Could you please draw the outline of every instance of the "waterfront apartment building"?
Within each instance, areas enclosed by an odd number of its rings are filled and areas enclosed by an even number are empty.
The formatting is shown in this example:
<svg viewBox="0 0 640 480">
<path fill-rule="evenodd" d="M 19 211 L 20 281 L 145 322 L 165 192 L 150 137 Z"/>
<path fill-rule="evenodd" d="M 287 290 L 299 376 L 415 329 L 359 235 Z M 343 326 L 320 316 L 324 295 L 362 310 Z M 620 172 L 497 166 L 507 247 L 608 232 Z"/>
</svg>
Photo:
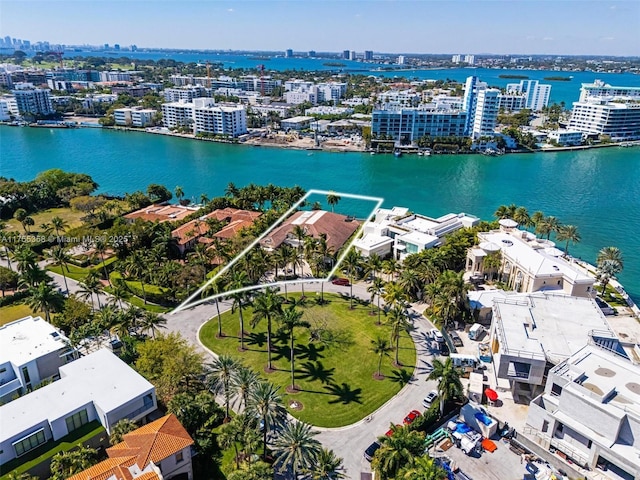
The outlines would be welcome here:
<svg viewBox="0 0 640 480">
<path fill-rule="evenodd" d="M 223 135 L 227 135 L 234 138 L 247 132 L 246 109 L 242 106 L 218 106 L 211 98 L 194 99 L 192 112 L 193 128 L 193 133 L 196 134 L 202 132 Z"/>
<path fill-rule="evenodd" d="M 365 51 L 364 52 L 364 60 L 367 61 L 372 61 L 373 59 L 373 51 L 367 51 L 369 50 Z"/>
<path fill-rule="evenodd" d="M 465 127 L 467 120 L 467 113 L 461 110 L 447 109 L 439 109 L 430 105 L 418 108 L 403 108 L 395 110 L 374 110 L 372 114 L 372 134 L 377 136 L 384 135 L 390 136 L 394 139 L 409 142 L 413 142 L 426 135 L 433 137 L 454 136 L 464 136 Z"/>
<path fill-rule="evenodd" d="M 394 89 L 379 93 L 378 100 L 382 109 L 391 109 L 395 107 L 417 107 L 421 100 L 421 95 L 414 90 L 410 89 L 400 90 Z"/>
<path fill-rule="evenodd" d="M 453 55 L 452 56 L 452 63 L 457 64 L 458 64 L 461 62 L 461 58 L 462 58 L 460 54 L 455 54 Z"/>
<path fill-rule="evenodd" d="M 132 80 L 130 72 L 110 71 L 109 72 L 105 71 L 106 72 L 100 72 L 100 82 L 129 82 Z"/>
<path fill-rule="evenodd" d="M 536 80 L 523 80 L 519 83 L 507 84 L 506 88 L 507 92 L 514 92 L 526 95 L 526 103 L 525 108 L 535 111 L 539 111 L 548 106 L 551 88 L 551 85 L 545 84 L 541 84 Z"/>
<path fill-rule="evenodd" d="M 469 65 L 474 65 L 475 63 L 475 56 L 470 54 L 468 54 L 464 56 L 464 62 L 468 64 Z"/>
<path fill-rule="evenodd" d="M 154 119 L 158 111 L 154 109 L 146 109 L 139 107 L 125 107 L 125 108 L 114 109 L 114 118 L 116 125 L 138 127 L 143 127 L 152 126 L 154 123 Z"/>
<path fill-rule="evenodd" d="M 640 87 L 614 86 L 607 84 L 600 80 L 595 80 L 593 84 L 582 83 L 579 102 L 584 102 L 591 98 L 601 98 L 603 97 L 611 100 L 615 99 L 640 100 Z"/>
<path fill-rule="evenodd" d="M 473 139 L 477 139 L 481 137 L 491 137 L 495 135 L 495 130 L 499 108 L 499 104 L 500 90 L 496 89 L 483 89 L 478 92 L 474 112 L 474 116 L 472 120 L 470 134 Z"/>
<path fill-rule="evenodd" d="M 18 111 L 22 115 L 26 114 L 39 115 L 49 115 L 55 113 L 50 95 L 50 91 L 47 89 L 33 88 L 27 88 L 25 89 L 20 89 L 12 90 L 12 94 L 14 95 Z"/>
<path fill-rule="evenodd" d="M 502 92 L 499 96 L 499 109 L 508 112 L 518 112 L 521 110 L 526 108 L 526 97 L 524 94 L 516 93 L 510 93 L 502 94 Z"/>
<path fill-rule="evenodd" d="M 553 451 L 577 464 L 590 469 L 589 478 L 626 479 L 640 478 L 640 367 L 637 362 L 638 346 L 631 347 L 633 356 L 623 351 L 603 348 L 590 342 L 567 359 L 548 371 L 545 392 L 533 400 L 529 406 L 525 429 L 542 448 Z"/>
<path fill-rule="evenodd" d="M 167 88 L 162 92 L 166 102 L 177 102 L 182 100 L 186 102 L 190 102 L 196 98 L 205 97 L 207 93 L 205 88 L 199 85 L 194 86 L 190 86 L 179 88 Z"/>
</svg>

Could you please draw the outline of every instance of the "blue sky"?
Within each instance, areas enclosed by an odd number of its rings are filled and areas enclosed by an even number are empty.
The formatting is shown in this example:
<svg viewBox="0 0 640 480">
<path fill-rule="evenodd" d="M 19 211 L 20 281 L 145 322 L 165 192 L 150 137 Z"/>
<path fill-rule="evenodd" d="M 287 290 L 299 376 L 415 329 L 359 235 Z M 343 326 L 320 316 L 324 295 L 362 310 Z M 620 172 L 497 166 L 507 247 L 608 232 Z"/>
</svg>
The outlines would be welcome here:
<svg viewBox="0 0 640 480">
<path fill-rule="evenodd" d="M 20 0 L 0 0 L 0 35 L 63 44 L 135 44 L 141 47 L 212 49 L 283 50 L 289 48 L 299 51 L 373 50 L 377 52 L 454 53 L 515 53 L 621 55 L 640 55 L 640 0 L 601 1 L 595 0 L 513 0 L 491 1 L 480 0 L 402 1 L 386 0 L 332 1 L 310 0 L 287 1 L 145 0 L 52 0 L 42 1 Z"/>
</svg>

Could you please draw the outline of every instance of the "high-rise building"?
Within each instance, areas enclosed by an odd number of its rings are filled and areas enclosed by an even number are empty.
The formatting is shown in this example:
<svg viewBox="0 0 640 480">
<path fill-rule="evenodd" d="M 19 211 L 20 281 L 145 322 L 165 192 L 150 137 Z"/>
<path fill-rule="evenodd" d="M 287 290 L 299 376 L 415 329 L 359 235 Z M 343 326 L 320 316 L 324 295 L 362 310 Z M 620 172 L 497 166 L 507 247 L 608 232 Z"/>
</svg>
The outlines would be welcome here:
<svg viewBox="0 0 640 480">
<path fill-rule="evenodd" d="M 405 63 L 405 56 L 403 55 L 399 55 L 397 61 L 398 65 L 404 65 Z"/>
<path fill-rule="evenodd" d="M 30 88 L 26 89 L 11 90 L 13 95 L 14 95 L 19 113 L 21 114 L 48 115 L 55 113 L 50 96 L 50 91 L 47 89 Z"/>
<path fill-rule="evenodd" d="M 478 92 L 487 88 L 488 86 L 485 82 L 481 82 L 477 76 L 471 76 L 466 79 L 465 86 L 465 91 L 463 99 L 463 108 L 467 113 L 467 124 L 465 130 L 465 135 L 471 135 L 472 131 L 472 128 L 475 116 L 475 108 L 476 110 Z"/>
<path fill-rule="evenodd" d="M 499 103 L 500 89 L 482 89 L 478 91 L 475 109 L 474 110 L 474 116 L 472 120 L 471 135 L 472 139 L 477 139 L 481 137 L 489 137 L 494 136 L 497 117 L 499 109 Z"/>
<path fill-rule="evenodd" d="M 452 63 L 457 64 L 459 64 L 461 61 L 461 55 L 459 54 L 454 54 L 456 55 L 452 55 Z"/>
<path fill-rule="evenodd" d="M 402 108 L 394 110 L 373 110 L 372 115 L 372 134 L 378 135 L 389 135 L 395 140 L 401 140 L 409 142 L 413 142 L 426 135 L 432 137 L 463 136 L 466 122 L 467 113 L 461 110 L 430 108 Z"/>
<path fill-rule="evenodd" d="M 506 88 L 507 92 L 514 92 L 526 95 L 526 108 L 530 109 L 534 111 L 539 111 L 548 105 L 551 89 L 551 85 L 545 84 L 541 84 L 536 80 L 523 80 L 518 84 L 507 84 Z"/>
<path fill-rule="evenodd" d="M 470 54 L 466 54 L 464 58 L 464 62 L 470 65 L 474 65 L 475 61 L 475 56 Z"/>
<path fill-rule="evenodd" d="M 311 50 L 308 52 L 308 56 L 312 58 L 314 58 L 318 55 L 316 55 L 316 51 L 315 50 Z"/>
<path fill-rule="evenodd" d="M 166 103 L 162 105 L 163 117 L 163 122 L 166 127 L 171 128 L 183 126 L 192 126 L 194 135 L 201 132 L 225 135 L 236 137 L 247 132 L 246 111 L 243 106 L 218 106 L 212 98 L 197 98 L 190 102 L 178 102 Z"/>
<path fill-rule="evenodd" d="M 582 84 L 580 100 L 574 103 L 568 129 L 595 135 L 605 135 L 616 141 L 636 140 L 640 138 L 640 87 L 614 87 L 597 81 L 593 84 Z"/>
<path fill-rule="evenodd" d="M 348 60 L 350 56 L 350 51 L 348 50 L 344 50 L 342 56 L 343 59 L 347 59 Z"/>
<path fill-rule="evenodd" d="M 357 55 L 355 51 L 351 51 L 349 56 L 349 60 L 355 61 L 357 59 Z"/>
<path fill-rule="evenodd" d="M 365 51 L 364 54 L 364 60 L 367 61 L 372 61 L 373 59 L 373 51 Z"/>
<path fill-rule="evenodd" d="M 292 58 L 293 56 L 293 50 L 291 49 L 287 49 L 285 53 L 285 58 Z"/>
</svg>

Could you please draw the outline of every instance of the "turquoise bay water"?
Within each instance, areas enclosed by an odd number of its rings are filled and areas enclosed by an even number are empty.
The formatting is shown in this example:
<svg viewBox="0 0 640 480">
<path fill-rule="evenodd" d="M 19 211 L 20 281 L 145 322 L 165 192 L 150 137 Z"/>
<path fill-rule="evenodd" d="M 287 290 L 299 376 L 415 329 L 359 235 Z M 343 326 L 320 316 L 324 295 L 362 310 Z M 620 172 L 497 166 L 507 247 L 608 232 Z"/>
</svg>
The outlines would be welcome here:
<svg viewBox="0 0 640 480">
<path fill-rule="evenodd" d="M 51 168 L 88 173 L 99 183 L 101 192 L 119 195 L 139 189 L 144 190 L 149 183 L 160 183 L 172 190 L 178 185 L 182 186 L 186 197 L 197 201 L 201 193 L 219 197 L 230 181 L 241 187 L 249 183 L 264 184 L 268 183 L 384 197 L 386 207 L 400 205 L 432 217 L 451 212 L 466 212 L 488 220 L 499 205 L 513 203 L 556 216 L 564 223 L 578 225 L 583 242 L 570 248 L 571 253 L 593 263 L 599 248 L 612 245 L 621 248 L 625 259 L 625 269 L 619 277 L 628 291 L 640 303 L 640 148 L 618 148 L 573 152 L 525 154 L 496 157 L 473 155 L 425 157 L 316 152 L 218 144 L 139 133 L 81 129 L 76 130 L 0 127 L 0 175 L 23 181 L 32 179 L 38 172 Z M 366 211 L 350 211 L 350 204 L 342 200 L 337 211 L 363 216 Z"/>
</svg>

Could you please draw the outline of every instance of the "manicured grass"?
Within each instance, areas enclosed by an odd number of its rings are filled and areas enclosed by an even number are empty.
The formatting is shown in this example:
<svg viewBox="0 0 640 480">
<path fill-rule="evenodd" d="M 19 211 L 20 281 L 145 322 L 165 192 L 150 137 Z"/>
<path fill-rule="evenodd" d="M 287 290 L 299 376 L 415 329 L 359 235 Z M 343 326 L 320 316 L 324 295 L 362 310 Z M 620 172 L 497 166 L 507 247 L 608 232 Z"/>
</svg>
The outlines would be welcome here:
<svg viewBox="0 0 640 480">
<path fill-rule="evenodd" d="M 613 308 L 620 307 L 626 308 L 628 305 L 619 292 L 612 286 L 608 284 L 605 290 L 605 295 L 603 296 L 600 292 L 602 291 L 602 287 L 599 284 L 597 287 L 598 292 L 603 300 L 610 304 Z"/>
<path fill-rule="evenodd" d="M 93 421 L 83 426 L 66 436 L 54 442 L 48 442 L 21 457 L 8 462 L 0 467 L 0 473 L 4 475 L 0 479 L 5 480 L 10 476 L 8 474 L 13 471 L 18 475 L 25 472 L 44 461 L 52 457 L 59 452 L 70 450 L 75 447 L 83 444 L 87 441 L 96 436 L 104 433 L 106 435 L 104 427 L 97 421 Z"/>
<path fill-rule="evenodd" d="M 69 278 L 73 279 L 77 281 L 83 281 L 87 275 L 92 270 L 101 270 L 104 264 L 100 261 L 97 265 L 93 265 L 90 267 L 81 267 L 71 264 L 72 263 L 67 264 L 64 270 L 64 274 Z M 46 268 L 55 273 L 62 275 L 62 266 L 55 266 L 51 265 Z M 109 265 L 117 260 L 117 256 L 113 256 L 113 257 L 106 259 L 104 263 L 109 271 Z"/>
<path fill-rule="evenodd" d="M 0 326 L 30 315 L 39 315 L 44 319 L 44 313 L 33 313 L 31 309 L 28 305 L 22 304 L 15 304 L 2 307 L 0 307 Z"/>
<path fill-rule="evenodd" d="M 132 295 L 126 299 L 126 302 L 130 304 L 148 311 L 154 313 L 164 313 L 168 312 L 172 310 L 172 308 L 166 307 L 159 305 L 149 303 L 145 304 L 144 303 L 143 299 Z M 106 288 L 105 290 L 107 291 L 110 289 Z"/>
<path fill-rule="evenodd" d="M 82 225 L 81 217 L 87 215 L 82 212 L 74 210 L 70 208 L 52 208 L 36 213 L 30 214 L 34 221 L 34 226 L 30 227 L 30 233 L 35 234 L 41 232 L 40 225 L 44 223 L 50 223 L 52 218 L 57 216 L 63 219 L 68 224 L 68 228 L 74 228 Z M 16 219 L 11 219 L 6 222 L 8 231 L 17 231 L 21 233 L 24 233 L 22 226 Z M 55 235 L 55 231 L 53 231 L 51 235 Z"/>
<path fill-rule="evenodd" d="M 221 339 L 217 338 L 217 316 L 201 328 L 200 338 L 204 345 L 219 354 L 229 354 L 257 372 L 264 378 L 281 387 L 280 391 L 291 414 L 310 424 L 326 427 L 335 427 L 347 425 L 362 419 L 382 405 L 399 391 L 412 375 L 416 361 L 415 347 L 410 337 L 404 333 L 400 342 L 400 361 L 404 368 L 393 367 L 393 351 L 382 363 L 383 380 L 373 380 L 377 367 L 378 357 L 370 351 L 371 343 L 376 337 L 389 338 L 391 329 L 386 325 L 376 326 L 377 316 L 369 315 L 370 307 L 357 304 L 354 310 L 350 310 L 348 300 L 336 295 L 325 294 L 325 299 L 331 302 L 323 306 L 316 305 L 313 298 L 308 298 L 308 306 L 304 307 L 304 319 L 314 327 L 323 325 L 335 331 L 341 331 L 350 341 L 349 345 L 326 346 L 317 341 L 311 342 L 309 330 L 300 328 L 296 332 L 296 384 L 301 392 L 293 394 L 286 393 L 285 389 L 290 383 L 290 369 L 288 339 L 283 335 L 277 335 L 278 323 L 273 321 L 273 364 L 276 371 L 267 375 L 264 370 L 267 363 L 266 340 L 266 321 L 262 321 L 255 329 L 250 329 L 251 309 L 244 309 L 246 351 L 239 353 L 239 320 L 238 313 L 227 312 L 222 315 L 223 331 L 227 336 Z M 303 404 L 303 409 L 298 412 L 288 407 L 292 399 Z"/>
</svg>

